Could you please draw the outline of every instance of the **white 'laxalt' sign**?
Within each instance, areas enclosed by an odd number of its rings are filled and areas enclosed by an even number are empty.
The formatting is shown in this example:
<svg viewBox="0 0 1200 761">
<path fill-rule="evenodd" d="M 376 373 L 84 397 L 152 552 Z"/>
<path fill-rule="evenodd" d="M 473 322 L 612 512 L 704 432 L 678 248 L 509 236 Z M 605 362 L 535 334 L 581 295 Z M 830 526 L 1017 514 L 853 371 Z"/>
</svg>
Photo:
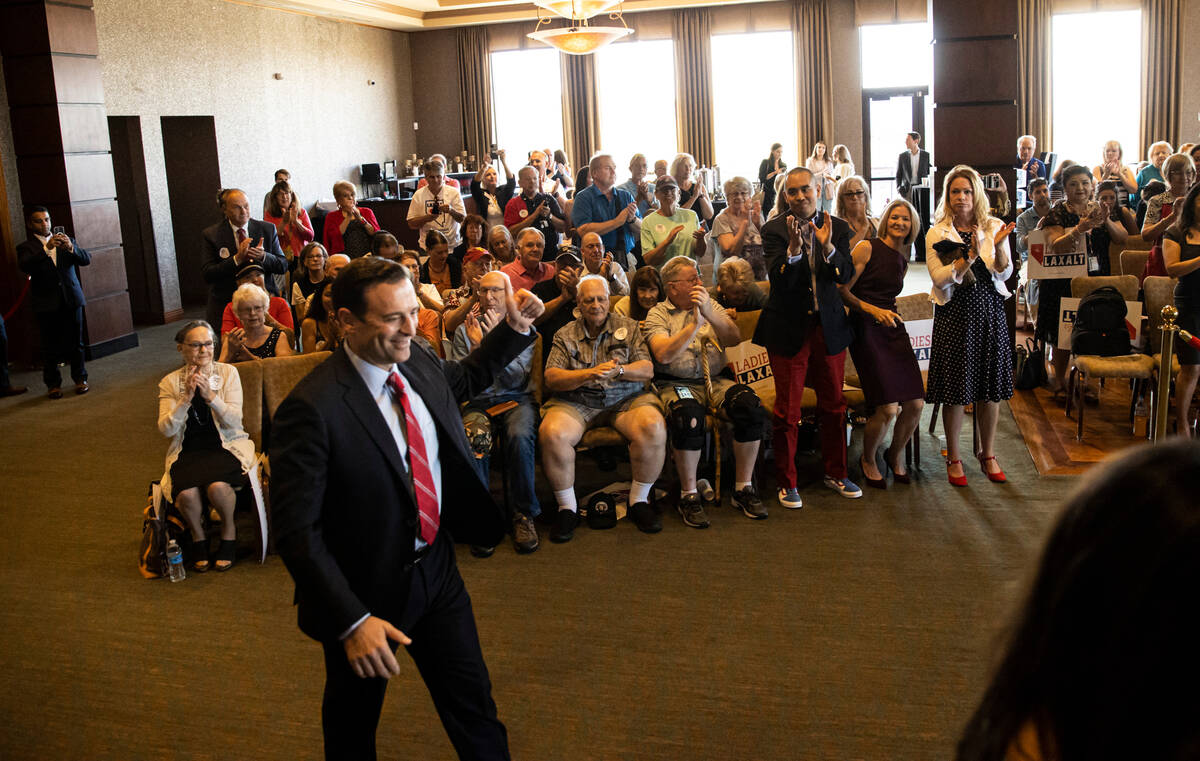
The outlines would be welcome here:
<svg viewBox="0 0 1200 761">
<path fill-rule="evenodd" d="M 1052 244 L 1045 232 L 1041 230 L 1034 230 L 1029 233 L 1027 241 L 1029 253 L 1027 275 L 1028 279 L 1063 279 L 1088 275 L 1088 266 L 1085 240 L 1081 236 L 1076 242 L 1076 251 L 1053 253 Z"/>
</svg>

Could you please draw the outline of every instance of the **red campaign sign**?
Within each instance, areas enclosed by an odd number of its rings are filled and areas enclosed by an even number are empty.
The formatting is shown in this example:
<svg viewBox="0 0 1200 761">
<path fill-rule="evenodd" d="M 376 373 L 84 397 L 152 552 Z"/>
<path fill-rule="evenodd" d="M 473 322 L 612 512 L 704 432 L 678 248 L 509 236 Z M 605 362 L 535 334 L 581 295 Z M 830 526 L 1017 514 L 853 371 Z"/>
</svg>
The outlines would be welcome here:
<svg viewBox="0 0 1200 761">
<path fill-rule="evenodd" d="M 1039 243 L 1029 245 L 1029 255 L 1040 264 L 1044 262 L 1044 244 Z"/>
</svg>

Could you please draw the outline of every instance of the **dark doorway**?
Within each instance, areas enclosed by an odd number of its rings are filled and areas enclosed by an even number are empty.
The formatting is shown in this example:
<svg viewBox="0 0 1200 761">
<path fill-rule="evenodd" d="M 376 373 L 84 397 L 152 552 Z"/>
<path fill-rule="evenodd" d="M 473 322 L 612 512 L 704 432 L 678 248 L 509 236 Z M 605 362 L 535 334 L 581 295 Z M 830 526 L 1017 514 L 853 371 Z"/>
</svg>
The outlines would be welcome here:
<svg viewBox="0 0 1200 761">
<path fill-rule="evenodd" d="M 201 236 L 203 229 L 217 222 L 220 216 L 215 204 L 216 195 L 221 186 L 214 116 L 163 116 L 161 120 L 165 165 L 181 296 L 184 305 L 206 304 L 208 289 L 201 272 L 202 257 Z"/>
<path fill-rule="evenodd" d="M 168 321 L 164 311 L 161 282 L 150 208 L 140 116 L 108 116 L 108 123 L 123 249 L 132 316 L 136 324 L 161 324 Z"/>
</svg>

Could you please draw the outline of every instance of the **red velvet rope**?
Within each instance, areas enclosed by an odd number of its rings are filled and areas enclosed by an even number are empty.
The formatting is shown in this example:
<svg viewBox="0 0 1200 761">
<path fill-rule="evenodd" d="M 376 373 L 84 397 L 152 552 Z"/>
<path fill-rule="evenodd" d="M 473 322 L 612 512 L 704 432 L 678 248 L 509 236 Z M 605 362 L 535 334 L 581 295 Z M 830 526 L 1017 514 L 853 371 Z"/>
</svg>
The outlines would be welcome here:
<svg viewBox="0 0 1200 761">
<path fill-rule="evenodd" d="M 30 288 L 30 280 L 26 278 L 21 292 L 13 305 L 4 315 L 4 320 L 7 322 L 14 315 L 21 305 Z"/>
</svg>

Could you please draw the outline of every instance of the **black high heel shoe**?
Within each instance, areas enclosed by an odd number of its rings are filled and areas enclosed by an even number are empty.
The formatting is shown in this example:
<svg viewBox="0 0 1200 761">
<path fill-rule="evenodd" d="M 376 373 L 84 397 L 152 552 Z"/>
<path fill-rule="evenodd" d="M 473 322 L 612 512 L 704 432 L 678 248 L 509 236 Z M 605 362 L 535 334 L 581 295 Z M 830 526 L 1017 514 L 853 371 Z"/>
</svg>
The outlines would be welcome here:
<svg viewBox="0 0 1200 761">
<path fill-rule="evenodd" d="M 911 477 L 909 473 L 902 474 L 896 473 L 896 468 L 894 463 L 888 460 L 885 455 L 884 460 L 885 464 L 892 474 L 895 483 L 904 484 L 911 484 Z"/>
<path fill-rule="evenodd" d="M 873 479 L 868 476 L 865 469 L 865 459 L 860 455 L 860 467 L 863 471 L 863 476 L 866 483 L 869 487 L 885 490 L 887 489 L 887 485 L 886 478 L 877 479 Z"/>
</svg>

